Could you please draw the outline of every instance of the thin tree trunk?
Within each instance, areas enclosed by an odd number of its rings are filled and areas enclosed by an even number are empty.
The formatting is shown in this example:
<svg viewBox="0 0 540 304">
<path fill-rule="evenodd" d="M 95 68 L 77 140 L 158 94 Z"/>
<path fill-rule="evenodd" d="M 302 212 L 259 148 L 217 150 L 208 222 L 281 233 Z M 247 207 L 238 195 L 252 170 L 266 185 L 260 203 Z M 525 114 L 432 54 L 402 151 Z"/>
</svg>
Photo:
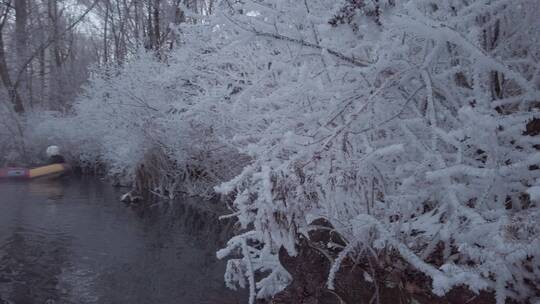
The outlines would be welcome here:
<svg viewBox="0 0 540 304">
<path fill-rule="evenodd" d="M 6 60 L 6 56 L 4 42 L 3 37 L 3 33 L 0 29 L 0 77 L 9 94 L 9 98 L 11 103 L 13 104 L 13 108 L 15 112 L 20 114 L 24 113 L 24 107 L 22 99 L 19 94 L 10 77 L 9 72 L 8 66 Z"/>
<path fill-rule="evenodd" d="M 135 1 L 134 8 L 134 19 L 135 17 L 134 24 L 135 38 L 136 48 L 140 47 L 141 43 L 141 36 L 142 38 L 141 32 L 142 24 L 141 20 L 141 16 L 140 1 Z"/>
<path fill-rule="evenodd" d="M 49 18 L 52 31 L 52 47 L 49 51 L 50 59 L 49 90 L 49 107 L 55 108 L 61 104 L 62 93 L 61 88 L 61 76 L 60 74 L 62 63 L 60 44 L 60 35 L 58 9 L 58 5 L 57 0 L 49 0 Z"/>
<path fill-rule="evenodd" d="M 40 87 L 39 91 L 40 95 L 39 100 L 40 100 L 40 104 L 43 105 L 44 101 L 48 99 L 46 97 L 47 93 L 47 89 L 46 68 L 46 55 L 45 48 L 43 48 L 39 50 L 39 56 L 38 54 L 39 60 L 39 73 Z"/>
<path fill-rule="evenodd" d="M 15 0 L 14 6 L 15 8 L 15 39 L 16 61 L 15 68 L 17 72 L 16 75 L 21 75 L 21 79 L 18 83 L 18 87 L 26 88 L 28 85 L 28 81 L 29 77 L 28 72 L 28 65 L 25 64 L 28 55 L 28 33 L 27 29 L 28 19 L 28 9 L 26 0 Z"/>
<path fill-rule="evenodd" d="M 154 26 L 153 28 L 155 41 L 154 47 L 155 49 L 158 53 L 158 58 L 159 56 L 159 52 L 161 45 L 160 46 L 161 39 L 160 18 L 160 0 L 154 0 L 153 14 L 153 18 Z"/>
<path fill-rule="evenodd" d="M 108 61 L 108 31 L 109 13 L 110 5 L 109 1 L 105 1 L 105 4 L 106 8 L 104 21 L 103 40 L 103 63 L 106 65 Z"/>
<path fill-rule="evenodd" d="M 155 43 L 156 39 L 155 38 L 153 26 L 152 11 L 153 2 L 151 0 L 148 4 L 147 9 L 147 29 L 148 41 L 149 42 L 145 43 L 145 47 L 150 50 L 155 48 Z"/>
</svg>

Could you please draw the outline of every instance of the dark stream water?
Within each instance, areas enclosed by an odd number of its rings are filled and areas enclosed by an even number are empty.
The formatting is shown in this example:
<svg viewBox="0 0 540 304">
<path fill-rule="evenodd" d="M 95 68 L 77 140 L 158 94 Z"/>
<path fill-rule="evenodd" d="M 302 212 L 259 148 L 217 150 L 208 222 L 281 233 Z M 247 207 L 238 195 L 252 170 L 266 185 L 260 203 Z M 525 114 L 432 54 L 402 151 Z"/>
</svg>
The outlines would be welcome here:
<svg viewBox="0 0 540 304">
<path fill-rule="evenodd" d="M 193 200 L 170 203 L 162 203 L 144 207 L 128 207 L 118 201 L 120 192 L 101 182 L 93 180 L 65 180 L 61 181 L 25 182 L 0 182 L 0 303 L 28 304 L 95 303 L 203 304 L 208 303 L 246 303 L 245 296 L 226 289 L 223 282 L 224 262 L 216 259 L 215 253 L 226 241 L 230 233 L 230 225 L 220 223 L 208 203 Z"/>
</svg>

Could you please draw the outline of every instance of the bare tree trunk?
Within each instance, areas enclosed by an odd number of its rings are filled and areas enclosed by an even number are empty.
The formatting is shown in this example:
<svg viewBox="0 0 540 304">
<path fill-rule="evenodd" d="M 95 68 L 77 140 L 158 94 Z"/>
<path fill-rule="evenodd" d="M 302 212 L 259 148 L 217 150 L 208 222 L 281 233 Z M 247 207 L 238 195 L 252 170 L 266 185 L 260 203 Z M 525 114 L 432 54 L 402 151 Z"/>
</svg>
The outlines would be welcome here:
<svg viewBox="0 0 540 304">
<path fill-rule="evenodd" d="M 119 19 L 119 32 L 117 50 L 116 49 L 117 64 L 121 65 L 124 61 L 126 56 L 126 24 L 129 17 L 122 8 L 120 0 L 117 0 L 116 3 Z"/>
<path fill-rule="evenodd" d="M 0 18 L 0 77 L 9 95 L 9 101 L 12 103 L 14 111 L 18 113 L 24 113 L 24 106 L 22 100 L 19 95 L 10 77 L 6 57 L 3 35 L 3 31 L 8 18 L 8 14 L 10 10 L 10 5 L 5 7 L 1 7 L 2 11 Z"/>
<path fill-rule="evenodd" d="M 161 45 L 161 39 L 160 18 L 160 1 L 162 0 L 154 0 L 153 14 L 153 18 L 154 26 L 153 28 L 155 41 L 154 48 L 158 53 L 158 58 Z"/>
<path fill-rule="evenodd" d="M 6 59 L 5 49 L 2 30 L 0 28 L 0 77 L 9 94 L 10 100 L 13 105 L 14 111 L 20 114 L 24 113 L 24 107 L 22 99 L 19 94 L 10 77 Z"/>
<path fill-rule="evenodd" d="M 150 49 L 148 50 L 154 49 L 156 39 L 154 34 L 155 34 L 153 29 L 152 8 L 153 4 L 152 1 L 148 1 L 147 12 L 147 29 L 146 33 L 148 37 L 147 41 L 145 44 L 145 48 Z"/>
<path fill-rule="evenodd" d="M 141 16 L 142 15 L 141 10 L 142 10 L 140 6 L 142 2 L 138 1 L 135 1 L 134 6 L 134 33 L 136 46 L 137 48 L 141 46 L 141 39 L 142 37 L 141 30 L 143 27 L 142 23 L 143 24 Z"/>
<path fill-rule="evenodd" d="M 31 64 L 28 67 L 28 72 L 27 74 L 28 76 L 26 80 L 27 100 L 27 104 L 30 109 L 33 109 L 35 100 L 34 97 L 34 83 L 33 79 L 34 71 L 34 66 L 35 65 Z"/>
<path fill-rule="evenodd" d="M 28 33 L 27 29 L 28 19 L 28 9 L 26 0 L 15 0 L 14 6 L 15 8 L 15 39 L 16 61 L 15 68 L 17 72 L 15 73 L 21 75 L 18 83 L 18 87 L 26 88 L 28 85 L 28 81 L 29 77 L 28 72 L 28 65 L 24 64 L 28 56 Z"/>
<path fill-rule="evenodd" d="M 52 47 L 49 51 L 50 60 L 49 65 L 50 65 L 49 84 L 49 107 L 55 108 L 61 104 L 62 93 L 61 90 L 61 77 L 60 73 L 62 64 L 60 41 L 60 28 L 58 10 L 58 4 L 57 0 L 48 0 L 48 11 L 50 26 L 52 30 Z"/>
<path fill-rule="evenodd" d="M 28 15 L 28 11 L 27 4 L 26 0 L 15 0 L 15 22 L 16 46 L 17 56 L 20 57 L 27 52 L 28 36 L 27 29 Z M 21 58 L 24 60 L 25 58 Z"/>
<path fill-rule="evenodd" d="M 48 93 L 47 90 L 46 67 L 47 69 L 46 62 L 46 49 L 42 47 L 39 51 L 38 57 L 39 65 L 39 76 L 40 86 L 39 90 L 40 98 L 39 96 L 40 104 L 43 105 L 44 103 L 47 98 Z"/>
<path fill-rule="evenodd" d="M 108 0 L 107 0 L 103 2 L 105 2 L 106 9 L 105 7 L 104 29 L 103 32 L 103 63 L 107 65 L 108 59 L 108 30 L 109 16 L 110 4 Z"/>
</svg>

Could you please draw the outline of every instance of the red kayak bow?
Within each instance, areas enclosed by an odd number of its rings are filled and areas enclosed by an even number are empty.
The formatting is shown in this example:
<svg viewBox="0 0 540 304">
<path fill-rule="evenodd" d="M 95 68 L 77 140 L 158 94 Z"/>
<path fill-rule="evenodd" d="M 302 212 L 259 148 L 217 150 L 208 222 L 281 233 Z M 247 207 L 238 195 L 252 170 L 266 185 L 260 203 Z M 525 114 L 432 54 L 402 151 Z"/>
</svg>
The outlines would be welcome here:
<svg viewBox="0 0 540 304">
<path fill-rule="evenodd" d="M 0 168 L 0 178 L 21 179 L 26 179 L 30 178 L 30 170 L 26 168 Z"/>
</svg>

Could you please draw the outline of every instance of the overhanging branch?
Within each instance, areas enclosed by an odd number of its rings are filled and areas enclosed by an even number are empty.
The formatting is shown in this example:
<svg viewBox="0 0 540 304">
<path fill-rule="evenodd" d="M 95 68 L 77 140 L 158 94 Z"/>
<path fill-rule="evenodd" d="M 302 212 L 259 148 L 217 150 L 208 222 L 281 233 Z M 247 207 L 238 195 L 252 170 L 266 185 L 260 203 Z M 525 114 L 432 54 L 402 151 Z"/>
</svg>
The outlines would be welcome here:
<svg viewBox="0 0 540 304">
<path fill-rule="evenodd" d="M 250 29 L 248 26 L 230 18 L 227 14 L 224 14 L 225 18 L 226 18 L 233 24 L 241 28 L 258 36 L 264 37 L 290 42 L 318 50 L 325 51 L 329 54 L 334 56 L 341 60 L 349 63 L 359 67 L 367 67 L 369 64 L 369 62 L 358 59 L 353 56 L 349 56 L 342 53 L 338 51 L 328 48 L 319 45 L 311 42 L 300 39 L 290 37 L 277 33 L 271 33 L 260 31 L 252 27 Z"/>
</svg>

